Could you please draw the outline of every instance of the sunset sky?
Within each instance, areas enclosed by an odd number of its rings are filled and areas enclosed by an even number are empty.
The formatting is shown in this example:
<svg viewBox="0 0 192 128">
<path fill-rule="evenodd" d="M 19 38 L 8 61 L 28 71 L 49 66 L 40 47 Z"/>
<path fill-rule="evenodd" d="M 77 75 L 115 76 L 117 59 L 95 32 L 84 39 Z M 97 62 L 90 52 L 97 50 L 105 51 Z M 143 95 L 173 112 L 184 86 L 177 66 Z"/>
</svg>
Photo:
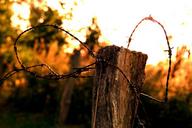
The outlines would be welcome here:
<svg viewBox="0 0 192 128">
<path fill-rule="evenodd" d="M 122 46 L 126 47 L 128 38 L 133 29 L 138 22 L 143 18 L 150 15 L 164 25 L 168 35 L 172 37 L 170 41 L 172 46 L 174 47 L 174 54 L 177 47 L 184 44 L 191 48 L 192 42 L 191 43 L 192 23 L 192 8 L 190 0 L 81 0 L 77 2 L 78 4 L 74 11 L 74 17 L 72 22 L 68 23 L 68 28 L 66 29 L 73 30 L 71 29 L 77 30 L 83 27 L 90 25 L 91 19 L 93 17 L 97 17 L 99 25 L 102 31 L 102 39 L 107 40 L 118 46 Z M 148 62 L 154 64 L 158 62 L 167 58 L 167 54 L 163 51 L 167 49 L 166 41 L 162 29 L 157 25 L 151 22 L 147 21 L 139 27 L 134 36 L 131 44 L 130 49 L 147 53 L 149 57 Z M 21 9 L 15 6 L 14 10 L 16 10 L 17 15 L 23 15 L 23 17 L 27 19 L 29 13 L 27 5 L 23 4 Z M 58 10 L 61 14 L 65 13 L 59 5 L 59 2 L 52 0 L 47 0 L 46 4 L 51 7 Z M 21 28 L 25 29 L 24 23 Z M 70 6 L 70 0 L 67 0 Z M 17 20 L 14 21 L 17 22 Z"/>
</svg>

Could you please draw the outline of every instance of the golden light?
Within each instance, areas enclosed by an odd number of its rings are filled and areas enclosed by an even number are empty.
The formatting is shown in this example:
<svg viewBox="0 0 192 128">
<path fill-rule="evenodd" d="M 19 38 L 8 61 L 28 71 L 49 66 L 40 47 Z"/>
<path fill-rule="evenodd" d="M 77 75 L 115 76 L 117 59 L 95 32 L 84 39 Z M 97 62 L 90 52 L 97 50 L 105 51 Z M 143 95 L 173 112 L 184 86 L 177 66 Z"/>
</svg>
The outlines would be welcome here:
<svg viewBox="0 0 192 128">
<path fill-rule="evenodd" d="M 65 44 L 61 47 L 63 47 L 63 52 L 66 53 L 72 54 L 75 49 L 77 50 L 80 49 L 79 42 L 71 40 L 72 39 L 68 39 L 67 42 L 73 42 L 71 43 Z"/>
<path fill-rule="evenodd" d="M 147 16 L 152 15 L 156 19 L 162 23 L 167 31 L 169 36 L 171 35 L 173 38 L 171 42 L 173 47 L 175 47 L 173 53 L 175 53 L 177 47 L 186 43 L 190 43 L 190 34 L 192 31 L 192 25 L 189 24 L 192 22 L 192 9 L 190 0 L 168 0 L 170 1 L 164 0 L 147 0 L 143 1 L 139 0 L 120 0 L 116 1 L 112 0 L 104 0 L 106 1 L 100 0 L 95 1 L 93 0 L 85 0 L 79 9 L 77 14 L 78 20 L 84 21 L 86 22 L 87 17 L 93 16 L 97 16 L 103 35 L 103 36 L 108 38 L 113 44 L 126 47 L 127 43 L 128 37 L 135 26 L 141 19 Z M 156 64 L 161 60 L 167 59 L 167 54 L 163 51 L 167 49 L 166 42 L 164 35 L 160 27 L 151 23 L 147 22 L 142 24 L 142 25 L 136 33 L 131 44 L 130 48 L 135 50 L 144 52 L 148 54 L 149 58 L 148 63 Z"/>
<path fill-rule="evenodd" d="M 111 0 L 80 0 L 76 2 L 78 3 L 73 12 L 74 17 L 72 21 L 67 21 L 65 24 L 65 28 L 68 30 L 75 30 L 77 31 L 82 28 L 90 25 L 91 19 L 96 16 L 100 27 L 102 32 L 102 36 L 101 39 L 105 39 L 107 42 L 111 42 L 116 45 L 126 47 L 129 36 L 136 24 L 143 18 L 147 16 L 152 15 L 156 19 L 163 24 L 166 30 L 167 30 L 168 36 L 172 36 L 171 44 L 174 48 L 173 51 L 173 55 L 175 55 L 177 47 L 181 45 L 187 45 L 191 48 L 191 44 L 192 22 L 192 8 L 190 0 L 140 0 L 117 0 L 119 1 Z M 159 61 L 167 59 L 167 53 L 164 52 L 167 48 L 165 39 L 164 34 L 161 28 L 151 22 L 145 22 L 139 27 L 134 36 L 131 44 L 130 49 L 141 51 L 148 54 L 149 57 L 148 62 L 150 64 L 157 64 Z M 15 5 L 16 6 L 12 8 L 17 15 L 21 15 L 25 19 L 29 15 L 29 11 L 27 11 L 28 5 L 22 5 L 22 8 Z M 59 4 L 59 2 L 63 2 L 60 0 L 49 0 L 44 3 L 46 4 L 54 9 L 58 10 L 62 15 L 67 10 L 63 10 Z M 13 24 L 22 24 L 21 27 L 27 26 L 28 23 L 20 22 L 14 16 Z M 68 0 L 68 10 L 72 5 L 72 1 Z"/>
<path fill-rule="evenodd" d="M 12 8 L 14 12 L 14 14 L 11 19 L 12 23 L 12 24 L 14 27 L 18 27 L 22 30 L 25 30 L 29 25 L 29 21 L 28 21 L 30 13 L 29 7 L 31 7 L 26 3 L 14 3 L 12 6 Z"/>
</svg>

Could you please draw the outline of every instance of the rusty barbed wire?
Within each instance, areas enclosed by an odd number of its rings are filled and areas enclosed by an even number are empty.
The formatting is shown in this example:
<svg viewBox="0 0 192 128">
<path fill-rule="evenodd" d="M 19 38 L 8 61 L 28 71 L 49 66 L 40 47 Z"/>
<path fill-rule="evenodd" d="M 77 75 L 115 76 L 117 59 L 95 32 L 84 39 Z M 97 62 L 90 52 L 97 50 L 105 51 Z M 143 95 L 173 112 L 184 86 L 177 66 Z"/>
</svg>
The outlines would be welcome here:
<svg viewBox="0 0 192 128">
<path fill-rule="evenodd" d="M 128 39 L 128 43 L 127 48 L 129 48 L 130 44 L 131 43 L 133 34 L 137 31 L 136 30 L 139 26 L 140 25 L 145 21 L 153 21 L 151 22 L 155 23 L 160 26 L 163 30 L 165 37 L 168 48 L 168 49 L 163 51 L 168 52 L 168 62 L 169 60 L 168 66 L 166 82 L 165 89 L 165 94 L 164 101 L 156 99 L 156 98 L 149 95 L 141 92 L 139 93 L 138 93 L 136 88 L 133 89 L 135 90 L 133 90 L 136 95 L 137 99 L 139 102 L 139 104 L 143 106 L 142 108 L 144 113 L 146 114 L 144 115 L 147 115 L 144 106 L 142 104 L 142 100 L 141 102 L 140 96 L 143 96 L 148 98 L 149 99 L 159 103 L 166 103 L 164 104 L 168 103 L 168 92 L 169 82 L 171 70 L 171 61 L 172 51 L 172 47 L 170 47 L 170 45 L 167 33 L 164 27 L 160 22 L 155 19 L 150 15 L 147 17 L 145 17 L 138 22 L 131 33 Z M 145 128 L 145 126 L 143 125 L 141 126 Z M 138 120 L 140 120 L 139 117 L 138 115 Z"/>
<path fill-rule="evenodd" d="M 109 60 L 106 60 L 98 56 L 83 42 L 78 38 L 66 30 L 56 25 L 47 24 L 45 25 L 39 25 L 31 27 L 27 29 L 21 33 L 19 35 L 16 39 L 14 43 L 14 52 L 16 56 L 16 59 L 20 66 L 20 68 L 15 68 L 13 71 L 9 72 L 0 78 L 0 83 L 9 78 L 15 74 L 22 71 L 30 74 L 35 77 L 46 79 L 50 79 L 55 80 L 73 78 L 80 78 L 95 77 L 94 75 L 92 76 L 85 76 L 81 75 L 82 72 L 86 72 L 90 70 L 95 70 L 95 68 L 93 66 L 101 62 L 103 62 L 109 66 L 111 66 L 117 69 L 123 76 L 126 80 L 130 87 L 132 89 L 136 96 L 137 100 L 139 100 L 141 103 L 140 96 L 144 96 L 154 101 L 161 103 L 167 103 L 168 101 L 168 91 L 169 81 L 171 69 L 171 63 L 172 49 L 170 46 L 170 44 L 168 38 L 167 33 L 164 27 L 159 21 L 155 20 L 152 16 L 148 16 L 148 17 L 143 18 L 135 27 L 132 32 L 128 40 L 128 43 L 127 48 L 128 48 L 132 40 L 132 37 L 136 30 L 142 22 L 148 20 L 158 24 L 159 25 L 160 25 L 164 32 L 166 39 L 168 47 L 168 50 L 164 50 L 168 52 L 168 54 L 169 64 L 167 77 L 166 82 L 165 97 L 164 101 L 161 101 L 153 97 L 143 93 L 137 92 L 139 91 L 135 88 L 136 86 L 128 79 L 123 70 L 111 63 L 110 62 Z M 76 40 L 88 51 L 88 55 L 89 55 L 95 59 L 96 60 L 92 63 L 86 66 L 82 67 L 72 67 L 73 71 L 69 73 L 64 74 L 60 74 L 55 71 L 48 65 L 44 63 L 42 64 L 38 64 L 30 66 L 25 66 L 19 56 L 17 45 L 18 41 L 23 34 L 29 31 L 41 28 L 42 27 L 51 27 L 64 32 L 69 35 Z M 37 67 L 42 67 L 40 68 L 46 67 L 44 68 L 48 69 L 49 73 L 44 75 L 40 75 L 36 73 L 31 71 L 30 69 L 35 68 Z M 93 128 L 95 127 L 94 123 L 95 125 L 96 114 L 94 114 L 93 124 Z M 96 105 L 95 109 L 98 109 L 97 108 L 97 102 L 96 100 Z M 96 113 L 97 110 L 95 110 Z"/>
<path fill-rule="evenodd" d="M 71 77 L 74 78 L 86 78 L 90 76 L 81 76 L 80 74 L 89 70 L 94 70 L 95 68 L 90 67 L 101 61 L 105 62 L 106 63 L 110 66 L 112 66 L 118 69 L 123 75 L 127 80 L 127 82 L 131 85 L 124 72 L 118 67 L 112 64 L 107 60 L 105 60 L 101 58 L 94 54 L 94 52 L 83 42 L 78 38 L 63 28 L 56 25 L 46 24 L 43 25 L 39 25 L 31 27 L 27 29 L 21 33 L 19 35 L 16 39 L 14 43 L 14 52 L 16 56 L 16 59 L 20 66 L 20 68 L 15 68 L 13 71 L 9 72 L 0 78 L 0 82 L 2 82 L 15 74 L 15 73 L 20 72 L 22 71 L 27 72 L 36 77 L 40 78 L 57 80 L 62 79 L 66 79 Z M 95 58 L 95 62 L 86 66 L 79 68 L 73 67 L 74 71 L 70 73 L 64 74 L 60 74 L 55 71 L 48 65 L 44 63 L 45 64 L 40 64 L 29 66 L 25 66 L 22 62 L 19 56 L 17 46 L 18 41 L 23 34 L 29 31 L 41 28 L 43 27 L 52 27 L 58 30 L 60 30 L 64 32 L 69 35 L 80 43 L 86 49 L 87 49 L 89 55 Z M 166 39 L 168 47 L 168 50 L 164 50 L 168 52 L 169 58 L 169 65 L 167 78 L 166 83 L 165 97 L 164 102 L 167 102 L 168 100 L 168 90 L 169 80 L 171 69 L 171 61 L 172 51 L 169 42 L 168 38 L 167 33 L 164 27 L 159 21 L 155 20 L 152 16 L 147 16 L 149 17 L 145 17 L 139 22 L 137 24 L 133 30 L 128 40 L 128 43 L 127 48 L 129 47 L 132 40 L 132 37 L 136 30 L 142 22 L 146 21 L 147 20 L 151 21 L 160 25 L 164 32 Z M 44 75 L 40 75 L 34 72 L 33 72 L 29 70 L 36 67 L 44 67 L 48 69 L 49 73 L 49 74 Z M 153 97 L 143 93 L 140 93 L 140 95 L 147 97 L 157 102 L 163 102 Z M 93 77 L 95 76 L 91 76 L 89 77 Z"/>
<path fill-rule="evenodd" d="M 56 80 L 60 79 L 64 79 L 72 77 L 75 78 L 79 77 L 83 78 L 90 77 L 88 76 L 80 76 L 81 72 L 85 72 L 89 70 L 91 70 L 94 68 L 89 68 L 97 62 L 95 62 L 86 66 L 80 68 L 76 68 L 73 72 L 65 74 L 61 74 L 61 75 L 55 71 L 48 65 L 44 63 L 42 64 L 38 64 L 30 66 L 25 66 L 19 56 L 17 45 L 18 42 L 22 35 L 27 32 L 33 30 L 38 29 L 44 27 L 52 27 L 58 30 L 60 30 L 64 32 L 69 35 L 80 43 L 86 49 L 87 49 L 89 55 L 93 57 L 94 58 L 96 58 L 96 56 L 92 50 L 87 46 L 86 46 L 84 42 L 83 42 L 78 38 L 66 30 L 61 27 L 60 27 L 56 25 L 47 24 L 43 25 L 39 25 L 31 27 L 27 29 L 21 33 L 19 34 L 14 43 L 14 52 L 16 56 L 16 59 L 20 66 L 20 68 L 16 68 L 13 70 L 7 73 L 0 78 L 0 83 L 1 83 L 5 80 L 9 78 L 15 74 L 23 71 L 29 73 L 34 76 L 39 78 L 50 79 Z M 44 67 L 48 69 L 49 73 L 46 75 L 40 75 L 36 73 L 29 70 L 30 69 L 35 68 L 37 67 Z"/>
<path fill-rule="evenodd" d="M 166 83 L 165 88 L 166 86 L 165 93 L 165 97 L 163 102 L 164 102 L 165 103 L 169 102 L 168 101 L 168 92 L 169 82 L 171 70 L 171 63 L 172 51 L 173 47 L 170 47 L 170 45 L 167 33 L 164 27 L 160 22 L 155 19 L 150 15 L 147 17 L 145 17 L 138 22 L 130 35 L 128 39 L 128 43 L 127 47 L 128 49 L 132 40 L 132 37 L 136 30 L 139 26 L 139 25 L 145 21 L 151 21 L 159 25 L 163 30 L 166 40 L 166 41 L 168 48 L 168 49 L 163 51 L 168 52 L 168 62 L 169 60 L 168 68 L 168 72 L 166 80 Z M 162 102 L 162 101 L 159 100 L 154 98 L 154 97 L 148 95 L 143 93 L 140 94 L 151 99 L 158 102 Z"/>
</svg>

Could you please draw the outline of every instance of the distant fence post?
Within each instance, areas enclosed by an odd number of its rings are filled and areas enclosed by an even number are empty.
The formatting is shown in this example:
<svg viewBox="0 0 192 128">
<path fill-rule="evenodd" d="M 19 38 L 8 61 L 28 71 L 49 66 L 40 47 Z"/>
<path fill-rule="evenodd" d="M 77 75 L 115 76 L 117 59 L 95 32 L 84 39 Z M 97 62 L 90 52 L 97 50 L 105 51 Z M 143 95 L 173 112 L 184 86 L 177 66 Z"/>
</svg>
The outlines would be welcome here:
<svg viewBox="0 0 192 128">
<path fill-rule="evenodd" d="M 137 112 L 138 104 L 138 98 L 140 90 L 144 80 L 145 75 L 144 71 L 147 58 L 147 55 L 143 54 L 140 52 L 131 51 L 127 49 L 121 47 L 113 46 L 109 46 L 99 50 L 97 60 L 98 58 L 98 62 L 96 65 L 96 76 L 94 85 L 93 90 L 93 95 L 92 118 L 92 128 L 133 128 L 134 120 Z M 128 79 L 131 83 L 131 85 L 127 80 Z M 120 68 L 123 72 L 123 73 L 119 70 Z"/>
</svg>

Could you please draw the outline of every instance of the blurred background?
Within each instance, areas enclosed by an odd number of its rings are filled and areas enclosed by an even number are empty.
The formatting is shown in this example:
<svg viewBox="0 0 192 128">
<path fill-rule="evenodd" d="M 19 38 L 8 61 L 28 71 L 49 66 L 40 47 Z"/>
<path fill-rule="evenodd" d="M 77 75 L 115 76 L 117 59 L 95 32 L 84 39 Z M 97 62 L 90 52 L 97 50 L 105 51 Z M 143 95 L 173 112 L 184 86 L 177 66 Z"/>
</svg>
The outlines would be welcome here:
<svg viewBox="0 0 192 128">
<path fill-rule="evenodd" d="M 166 2 L 164 1 L 155 3 L 150 0 L 141 3 L 142 7 L 137 5 L 141 1 L 134 2 L 130 0 L 126 2 L 122 0 L 118 1 L 111 1 L 75 0 L 0 0 L 0 75 L 3 75 L 19 66 L 14 53 L 14 41 L 21 32 L 32 26 L 47 24 L 57 25 L 67 30 L 76 36 L 88 46 L 92 50 L 96 53 L 100 48 L 114 44 L 120 46 L 126 47 L 129 35 L 139 20 L 150 14 L 162 23 L 168 31 L 169 40 L 174 48 L 173 53 L 172 69 L 170 77 L 169 88 L 169 104 L 165 105 L 155 102 L 141 96 L 142 102 L 134 128 L 141 128 L 145 123 L 145 127 L 158 128 L 166 127 L 171 128 L 192 128 L 192 66 L 191 45 L 191 36 L 190 34 L 192 30 L 189 23 L 192 19 L 192 8 L 188 6 L 189 0 Z M 72 78 L 61 80 L 49 80 L 39 79 L 22 72 L 18 72 L 10 78 L 1 83 L 0 88 L 0 128 L 87 128 L 91 127 L 92 86 L 94 82 L 94 78 Z M 49 27 L 42 27 L 39 29 L 34 29 L 26 33 L 19 39 L 17 47 L 19 55 L 23 64 L 29 66 L 37 64 L 45 63 L 60 74 L 68 73 L 74 71 L 74 68 L 83 67 L 95 61 L 91 56 L 89 56 L 87 50 L 83 47 L 78 42 L 62 31 Z M 149 57 L 146 68 L 146 77 L 142 92 L 161 100 L 164 100 L 166 78 L 168 66 L 168 54 L 164 52 L 167 48 L 162 30 L 148 21 L 141 26 L 133 37 L 130 49 L 140 51 L 147 53 Z M 46 68 L 38 67 L 30 70 L 41 75 L 49 73 Z M 89 76 L 94 75 L 94 71 L 83 74 Z"/>
</svg>

